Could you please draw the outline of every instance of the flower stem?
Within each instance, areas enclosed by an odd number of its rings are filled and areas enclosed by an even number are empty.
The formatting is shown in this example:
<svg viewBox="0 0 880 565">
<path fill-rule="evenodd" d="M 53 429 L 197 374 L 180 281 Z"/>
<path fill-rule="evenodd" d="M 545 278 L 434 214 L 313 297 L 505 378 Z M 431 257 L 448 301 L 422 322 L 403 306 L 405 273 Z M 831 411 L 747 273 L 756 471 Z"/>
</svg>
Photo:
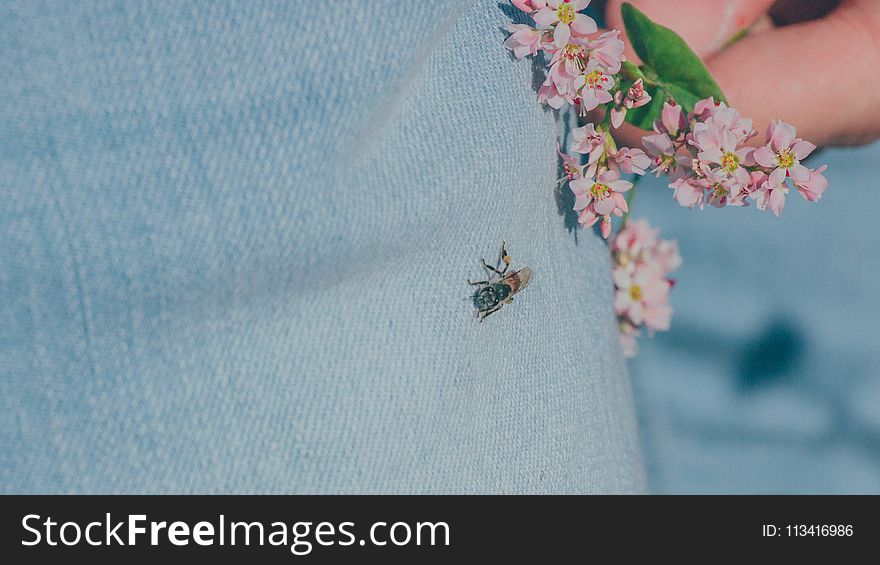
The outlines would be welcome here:
<svg viewBox="0 0 880 565">
<path fill-rule="evenodd" d="M 728 48 L 743 39 L 749 35 L 749 28 L 743 28 L 738 31 L 724 43 L 721 49 L 723 50 Z"/>
<path fill-rule="evenodd" d="M 604 106 L 605 112 L 602 121 L 596 127 L 597 132 L 607 132 L 610 137 L 611 123 L 611 110 L 613 107 L 613 103 L 609 103 Z"/>
</svg>

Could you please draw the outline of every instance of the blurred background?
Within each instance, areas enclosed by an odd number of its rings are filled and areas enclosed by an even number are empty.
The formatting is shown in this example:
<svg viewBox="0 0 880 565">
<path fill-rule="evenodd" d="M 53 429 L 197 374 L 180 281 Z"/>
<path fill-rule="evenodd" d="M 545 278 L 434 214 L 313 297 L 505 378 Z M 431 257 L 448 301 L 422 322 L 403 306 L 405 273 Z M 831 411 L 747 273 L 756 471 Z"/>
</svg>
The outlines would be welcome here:
<svg viewBox="0 0 880 565">
<path fill-rule="evenodd" d="M 672 276 L 678 281 L 671 298 L 675 310 L 671 331 L 639 340 L 640 353 L 630 363 L 650 488 L 653 493 L 856 493 L 880 493 L 880 235 L 876 219 L 880 211 L 880 145 L 880 141 L 862 148 L 817 150 L 806 163 L 813 168 L 827 162 L 830 187 L 818 203 L 809 204 L 793 191 L 788 195 L 781 219 L 752 208 L 688 210 L 677 205 L 665 183 L 648 175 L 640 182 L 633 217 L 645 217 L 669 239 L 677 239 L 684 263 Z M 784 13 L 808 15 L 792 9 L 792 2 L 779 0 L 770 12 L 777 24 L 785 24 Z M 589 12 L 604 26 L 605 0 L 593 0 Z M 824 2 L 827 10 L 838 2 Z M 797 4 L 804 8 L 819 2 Z"/>
<path fill-rule="evenodd" d="M 876 229 L 880 205 L 880 142 L 863 148 L 823 150 L 810 158 L 809 167 L 827 163 L 830 187 L 818 203 L 810 204 L 791 192 L 780 220 L 768 212 L 737 208 L 689 210 L 674 204 L 670 189 L 651 176 L 639 183 L 635 216 L 648 218 L 667 238 L 678 239 L 684 264 L 673 276 L 679 281 L 671 296 L 675 312 L 671 331 L 640 341 L 640 354 L 630 363 L 651 490 L 656 493 L 880 493 L 880 305 L 877 300 L 880 278 L 880 230 Z"/>
</svg>

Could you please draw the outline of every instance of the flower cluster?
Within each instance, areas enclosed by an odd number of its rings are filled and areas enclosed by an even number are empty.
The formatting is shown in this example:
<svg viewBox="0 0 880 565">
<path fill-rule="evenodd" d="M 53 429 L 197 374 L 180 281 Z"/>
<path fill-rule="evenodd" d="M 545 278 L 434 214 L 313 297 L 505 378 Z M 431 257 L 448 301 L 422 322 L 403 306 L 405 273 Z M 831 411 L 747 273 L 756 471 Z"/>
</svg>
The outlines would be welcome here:
<svg viewBox="0 0 880 565">
<path fill-rule="evenodd" d="M 600 105 L 614 101 L 612 90 L 616 85 L 615 74 L 619 72 L 623 61 L 624 44 L 619 38 L 619 30 L 609 31 L 593 37 L 597 32 L 596 21 L 580 12 L 586 8 L 591 0 L 512 0 L 518 8 L 532 15 L 537 27 L 521 24 L 509 24 L 508 29 L 512 34 L 504 43 L 519 59 L 543 51 L 547 58 L 547 76 L 538 93 L 539 101 L 557 109 L 567 104 L 578 105 L 583 113 L 592 110 Z M 633 108 L 636 102 L 624 100 L 622 95 L 615 103 L 624 108 Z"/>
<path fill-rule="evenodd" d="M 686 114 L 681 107 L 670 100 L 664 104 L 661 118 L 654 122 L 654 133 L 643 138 L 643 144 L 652 160 L 653 171 L 657 176 L 668 175 L 675 200 L 682 206 L 746 206 L 753 200 L 760 210 L 770 210 L 777 216 L 781 214 L 790 183 L 808 201 L 817 201 L 829 185 L 823 174 L 826 166 L 811 170 L 801 163 L 817 146 L 796 136 L 796 128 L 780 120 L 773 120 L 768 128 L 764 145 L 757 148 L 746 145 L 757 133 L 752 127 L 752 122 L 724 103 L 708 98 L 697 103 L 692 112 Z"/>
<path fill-rule="evenodd" d="M 511 24 L 505 45 L 518 58 L 532 56 L 546 63 L 546 78 L 538 90 L 538 101 L 558 110 L 567 105 L 576 107 L 581 118 L 598 107 L 601 121 L 572 129 L 568 153 L 559 152 L 565 174 L 559 182 L 567 182 L 575 197 L 574 207 L 580 224 L 587 228 L 599 223 L 604 239 L 611 237 L 613 217 L 622 218 L 611 246 L 614 262 L 615 303 L 623 345 L 628 355 L 635 354 L 635 339 L 644 327 L 650 332 L 669 329 L 671 311 L 668 300 L 673 281 L 667 277 L 681 262 L 675 242 L 660 240 L 657 232 L 642 220 L 627 222 L 635 184 L 623 176 L 653 174 L 667 177 L 675 199 L 681 206 L 747 206 L 753 201 L 758 209 L 780 215 L 791 187 L 810 202 L 818 200 L 826 189 L 825 166 L 810 170 L 802 162 L 817 146 L 797 137 L 795 127 L 777 119 L 770 123 L 763 146 L 755 147 L 753 123 L 727 104 L 710 97 L 699 101 L 688 112 L 697 92 L 722 94 L 696 55 L 678 52 L 683 67 L 691 68 L 688 81 L 701 74 L 709 77 L 693 92 L 676 83 L 682 72 L 677 64 L 664 67 L 671 77 L 658 77 L 659 68 L 638 67 L 626 62 L 618 29 L 598 34 L 596 23 L 582 12 L 591 0 L 511 0 L 516 7 L 532 16 L 535 25 Z M 651 103 L 653 94 L 659 100 L 628 119 L 642 126 L 653 120 L 653 133 L 642 138 L 643 148 L 618 147 L 610 132 L 626 121 L 628 112 Z M 669 29 L 651 32 L 652 22 L 626 3 L 622 9 L 642 23 L 638 30 L 660 43 L 668 40 Z M 687 109 L 676 103 L 669 92 L 676 92 L 689 102 Z"/>
<path fill-rule="evenodd" d="M 567 104 L 577 106 L 582 114 L 607 104 L 608 122 L 615 127 L 621 126 L 628 110 L 647 104 L 651 99 L 640 79 L 624 89 L 616 77 L 625 59 L 618 29 L 592 37 L 598 31 L 595 22 L 580 11 L 587 7 L 589 0 L 512 0 L 515 5 L 532 16 L 537 27 L 513 23 L 508 28 L 511 33 L 505 44 L 519 58 L 543 51 L 548 59 L 546 79 L 538 91 L 538 101 L 557 109 Z M 562 154 L 567 179 L 576 199 L 574 205 L 581 226 L 589 227 L 599 222 L 604 238 L 610 237 L 613 217 L 620 217 L 628 212 L 628 204 L 623 194 L 633 186 L 632 182 L 622 179 L 621 174 L 644 174 L 652 162 L 642 149 L 617 148 L 604 123 L 598 130 L 592 123 L 573 130 L 571 152 L 587 156 L 586 163 L 580 164 L 581 158 Z"/>
<path fill-rule="evenodd" d="M 668 275 L 680 266 L 681 260 L 676 242 L 659 239 L 659 230 L 651 228 L 646 220 L 635 220 L 627 223 L 615 236 L 611 244 L 615 293 L 614 304 L 619 323 L 621 343 L 625 354 L 629 357 L 635 356 L 637 350 L 636 339 L 644 326 L 649 333 L 669 329 L 672 310 L 669 304 L 669 295 L 674 282 Z"/>
<path fill-rule="evenodd" d="M 586 163 L 580 164 L 581 159 L 570 155 L 562 155 L 566 176 L 562 181 L 567 180 L 570 188 L 575 196 L 574 210 L 578 212 L 578 221 L 582 226 L 589 227 L 600 221 L 602 235 L 607 239 L 611 233 L 611 220 L 613 216 L 620 217 L 629 212 L 629 206 L 624 194 L 634 186 L 632 182 L 621 178 L 621 173 L 643 175 L 651 164 L 651 159 L 643 150 L 635 148 L 617 148 L 610 135 L 597 131 L 592 123 L 572 130 L 573 141 L 569 151 L 586 156 Z"/>
</svg>

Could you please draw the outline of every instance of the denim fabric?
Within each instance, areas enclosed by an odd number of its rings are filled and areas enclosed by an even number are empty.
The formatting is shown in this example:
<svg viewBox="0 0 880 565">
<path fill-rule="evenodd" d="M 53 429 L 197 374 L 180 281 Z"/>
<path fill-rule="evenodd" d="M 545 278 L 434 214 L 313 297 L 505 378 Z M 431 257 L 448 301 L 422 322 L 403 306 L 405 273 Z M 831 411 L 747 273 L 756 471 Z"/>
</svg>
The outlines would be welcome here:
<svg viewBox="0 0 880 565">
<path fill-rule="evenodd" d="M 644 481 L 629 381 L 617 342 L 607 248 L 593 233 L 571 232 L 555 191 L 558 116 L 536 105 L 532 64 L 514 60 L 502 46 L 507 15 L 497 0 L 434 2 L 42 2 L 25 0 L 0 2 L 0 431 L 0 491 L 5 492 L 289 493 L 387 492 L 436 493 L 638 492 Z M 479 257 L 493 258 L 504 239 L 517 266 L 531 266 L 535 278 L 515 302 L 479 325 L 474 318 L 465 278 L 480 278 Z"/>
</svg>

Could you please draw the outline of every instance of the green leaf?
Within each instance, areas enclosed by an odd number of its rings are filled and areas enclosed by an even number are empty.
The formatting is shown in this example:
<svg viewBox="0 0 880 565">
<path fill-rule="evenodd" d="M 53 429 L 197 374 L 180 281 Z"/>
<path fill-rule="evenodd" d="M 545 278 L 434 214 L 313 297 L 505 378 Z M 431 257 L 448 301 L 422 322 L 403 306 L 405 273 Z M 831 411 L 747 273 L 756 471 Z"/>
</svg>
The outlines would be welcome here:
<svg viewBox="0 0 880 565">
<path fill-rule="evenodd" d="M 622 6 L 622 14 L 628 37 L 634 49 L 643 62 L 647 76 L 656 75 L 656 84 L 668 92 L 688 111 L 692 109 L 694 102 L 711 96 L 720 101 L 727 101 L 723 93 L 699 57 L 692 51 L 684 40 L 672 30 L 653 22 L 635 7 L 625 2 Z"/>
</svg>

